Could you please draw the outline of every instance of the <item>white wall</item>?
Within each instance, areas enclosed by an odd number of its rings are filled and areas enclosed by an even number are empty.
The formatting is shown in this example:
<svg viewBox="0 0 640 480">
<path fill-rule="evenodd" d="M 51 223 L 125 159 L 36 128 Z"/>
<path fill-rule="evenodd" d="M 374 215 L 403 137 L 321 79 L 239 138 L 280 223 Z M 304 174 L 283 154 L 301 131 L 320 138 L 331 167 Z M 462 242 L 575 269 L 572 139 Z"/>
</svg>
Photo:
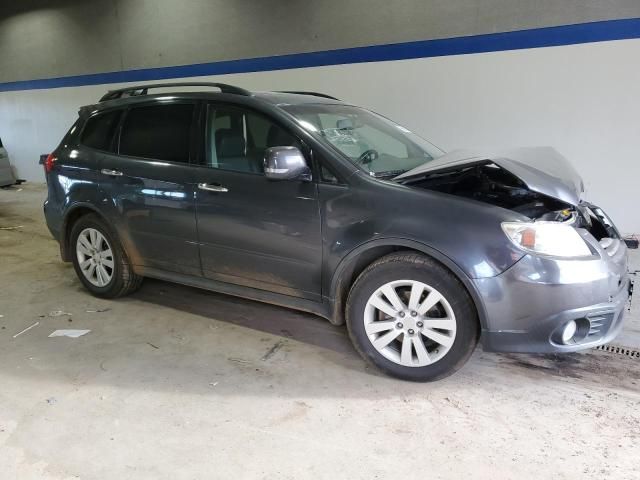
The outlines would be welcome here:
<svg viewBox="0 0 640 480">
<path fill-rule="evenodd" d="M 220 76 L 214 79 L 256 90 L 315 90 L 333 94 L 346 101 L 365 106 L 393 118 L 446 150 L 458 148 L 497 148 L 528 145 L 552 145 L 568 158 L 584 176 L 587 199 L 602 206 L 624 232 L 640 232 L 640 221 L 634 189 L 640 177 L 640 71 L 637 60 L 640 56 L 640 39 L 578 45 L 399 61 L 333 66 Z M 21 177 L 34 181 L 43 181 L 38 155 L 52 150 L 75 118 L 79 106 L 96 102 L 103 93 L 116 85 L 106 85 L 0 93 L 0 133 Z M 201 77 L 197 80 L 213 80 L 213 77 Z"/>
</svg>

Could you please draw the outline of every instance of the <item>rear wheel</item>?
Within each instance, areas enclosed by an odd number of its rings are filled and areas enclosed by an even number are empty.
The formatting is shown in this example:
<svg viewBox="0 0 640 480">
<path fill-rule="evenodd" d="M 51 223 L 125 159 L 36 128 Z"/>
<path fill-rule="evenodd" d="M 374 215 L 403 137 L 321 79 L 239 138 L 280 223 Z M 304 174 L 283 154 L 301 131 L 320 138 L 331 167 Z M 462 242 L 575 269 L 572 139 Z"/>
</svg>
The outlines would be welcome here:
<svg viewBox="0 0 640 480">
<path fill-rule="evenodd" d="M 350 292 L 346 309 L 347 324 L 350 336 L 358 352 L 368 361 L 386 373 L 399 378 L 415 381 L 432 381 L 451 375 L 464 364 L 472 353 L 478 341 L 479 331 L 477 315 L 472 301 L 465 288 L 453 274 L 441 264 L 426 256 L 413 253 L 395 253 L 383 257 L 369 266 L 357 279 Z"/>
<path fill-rule="evenodd" d="M 71 246 L 73 253 L 73 264 L 78 277 L 85 287 L 94 295 L 105 298 L 114 298 L 126 295 L 138 289 L 142 281 L 142 277 L 135 274 L 127 257 L 118 240 L 101 218 L 93 214 L 89 214 L 78 219 L 72 227 L 71 236 Z"/>
</svg>

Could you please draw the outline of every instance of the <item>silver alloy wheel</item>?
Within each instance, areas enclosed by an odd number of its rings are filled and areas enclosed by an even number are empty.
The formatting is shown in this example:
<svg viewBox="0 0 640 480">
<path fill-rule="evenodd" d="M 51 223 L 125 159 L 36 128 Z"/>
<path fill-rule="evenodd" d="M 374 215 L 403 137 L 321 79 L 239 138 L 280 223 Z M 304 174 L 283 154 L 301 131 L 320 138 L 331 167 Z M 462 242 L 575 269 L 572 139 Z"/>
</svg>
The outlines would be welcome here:
<svg viewBox="0 0 640 480">
<path fill-rule="evenodd" d="M 453 345 L 456 334 L 456 318 L 450 304 L 442 294 L 425 283 L 413 280 L 397 280 L 383 285 L 372 294 L 367 302 L 364 313 L 364 325 L 367 336 L 376 350 L 392 362 L 409 367 L 420 367 L 432 364 L 444 357 Z"/>
<path fill-rule="evenodd" d="M 76 251 L 78 262 L 80 269 L 87 280 L 94 285 L 98 287 L 103 287 L 109 284 L 113 276 L 114 268 L 114 260 L 112 250 L 106 238 L 97 230 L 93 228 L 85 228 L 78 236 L 76 244 Z"/>
</svg>

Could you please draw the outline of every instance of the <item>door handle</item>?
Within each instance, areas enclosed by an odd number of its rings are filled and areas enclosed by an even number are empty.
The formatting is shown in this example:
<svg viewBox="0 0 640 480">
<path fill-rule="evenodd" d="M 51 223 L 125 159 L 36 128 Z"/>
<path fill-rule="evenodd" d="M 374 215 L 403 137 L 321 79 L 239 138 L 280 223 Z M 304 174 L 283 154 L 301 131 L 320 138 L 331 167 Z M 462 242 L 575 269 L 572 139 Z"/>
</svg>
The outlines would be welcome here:
<svg viewBox="0 0 640 480">
<path fill-rule="evenodd" d="M 111 176 L 122 176 L 123 174 L 121 171 L 109 169 L 102 169 L 101 172 L 103 174 Z"/>
<path fill-rule="evenodd" d="M 198 186 L 199 189 L 213 192 L 222 193 L 228 192 L 227 188 L 220 185 L 204 183 L 199 183 Z"/>
</svg>

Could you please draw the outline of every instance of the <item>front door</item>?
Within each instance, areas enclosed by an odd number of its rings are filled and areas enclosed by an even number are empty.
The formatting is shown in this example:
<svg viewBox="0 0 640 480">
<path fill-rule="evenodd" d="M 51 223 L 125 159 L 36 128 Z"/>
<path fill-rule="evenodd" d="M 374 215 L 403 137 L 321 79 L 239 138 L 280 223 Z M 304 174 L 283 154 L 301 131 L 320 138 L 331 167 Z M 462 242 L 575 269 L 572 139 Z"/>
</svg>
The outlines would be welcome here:
<svg viewBox="0 0 640 480">
<path fill-rule="evenodd" d="M 196 104 L 180 102 L 134 106 L 126 111 L 120 132 L 118 154 L 102 153 L 100 164 L 101 186 L 115 210 L 115 217 L 120 225 L 119 232 L 133 263 L 137 265 L 175 272 L 201 276 L 196 226 L 194 169 L 189 164 Z"/>
<path fill-rule="evenodd" d="M 197 168 L 197 216 L 202 268 L 205 276 L 217 280 L 298 297 L 320 300 L 322 251 L 319 208 L 316 183 L 298 180 L 286 181 L 273 181 L 264 177 L 263 166 L 264 149 L 273 146 L 301 146 L 300 142 L 286 130 L 261 114 L 238 107 L 212 104 L 207 107 L 206 144 L 203 165 Z"/>
</svg>

